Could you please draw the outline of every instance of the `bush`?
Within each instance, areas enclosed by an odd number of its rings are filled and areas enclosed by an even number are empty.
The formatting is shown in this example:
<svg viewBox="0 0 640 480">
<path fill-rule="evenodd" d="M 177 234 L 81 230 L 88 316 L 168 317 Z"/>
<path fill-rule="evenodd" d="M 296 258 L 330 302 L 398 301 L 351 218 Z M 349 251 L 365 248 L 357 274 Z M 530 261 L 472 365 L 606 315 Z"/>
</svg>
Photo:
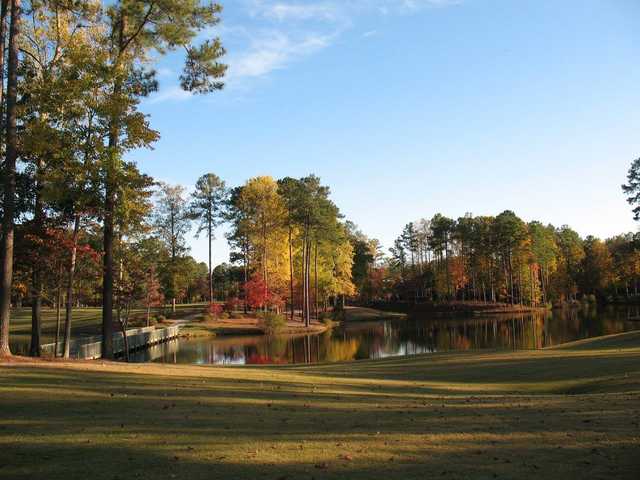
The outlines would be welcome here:
<svg viewBox="0 0 640 480">
<path fill-rule="evenodd" d="M 205 310 L 203 318 L 209 318 L 204 320 L 205 321 L 218 320 L 223 312 L 223 305 L 216 303 L 210 303 Z"/>
<path fill-rule="evenodd" d="M 156 322 L 159 323 L 164 323 L 166 321 L 166 317 L 163 315 L 157 315 L 155 318 Z"/>
<path fill-rule="evenodd" d="M 147 322 L 146 317 L 140 317 L 142 318 L 137 318 L 129 322 L 132 327 L 143 328 L 147 326 Z M 155 326 L 157 323 L 156 317 L 152 316 L 149 319 L 149 326 Z"/>
<path fill-rule="evenodd" d="M 260 316 L 261 325 L 267 335 L 275 335 L 282 331 L 286 326 L 287 323 L 285 318 L 281 315 L 271 312 L 266 312 Z"/>
<path fill-rule="evenodd" d="M 204 313 L 203 314 L 201 320 L 203 322 L 210 322 L 214 320 L 213 316 L 210 313 L 206 312 Z"/>
<path fill-rule="evenodd" d="M 219 315 L 219 319 L 224 320 L 226 320 L 230 318 L 230 316 L 229 312 L 224 311 Z"/>
<path fill-rule="evenodd" d="M 231 312 L 229 315 L 231 319 L 243 319 L 245 318 L 245 314 L 240 312 Z"/>
<path fill-rule="evenodd" d="M 231 297 L 226 300 L 224 307 L 224 311 L 231 313 L 238 309 L 239 303 L 240 305 L 240 300 L 236 297 Z"/>
</svg>

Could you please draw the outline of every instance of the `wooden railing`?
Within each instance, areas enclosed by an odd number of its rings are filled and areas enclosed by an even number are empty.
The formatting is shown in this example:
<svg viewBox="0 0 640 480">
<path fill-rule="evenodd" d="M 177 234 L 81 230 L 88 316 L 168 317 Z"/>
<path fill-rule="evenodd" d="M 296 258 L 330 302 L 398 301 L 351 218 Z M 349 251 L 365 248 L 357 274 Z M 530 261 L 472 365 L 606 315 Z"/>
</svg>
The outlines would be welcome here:
<svg viewBox="0 0 640 480">
<path fill-rule="evenodd" d="M 154 345 L 172 340 L 179 336 L 180 326 L 170 326 L 172 327 L 160 328 L 150 327 L 127 330 L 127 340 L 129 351 L 133 351 L 147 348 Z M 102 341 L 102 336 L 95 336 L 72 340 L 70 344 L 70 358 L 79 359 L 96 359 L 101 357 Z M 123 355 L 125 348 L 125 344 L 122 332 L 118 332 L 113 334 L 113 347 L 115 355 Z M 45 356 L 54 356 L 55 344 L 47 344 L 42 346 L 42 354 Z M 61 341 L 58 345 L 58 356 L 61 356 L 63 352 L 63 345 Z"/>
</svg>

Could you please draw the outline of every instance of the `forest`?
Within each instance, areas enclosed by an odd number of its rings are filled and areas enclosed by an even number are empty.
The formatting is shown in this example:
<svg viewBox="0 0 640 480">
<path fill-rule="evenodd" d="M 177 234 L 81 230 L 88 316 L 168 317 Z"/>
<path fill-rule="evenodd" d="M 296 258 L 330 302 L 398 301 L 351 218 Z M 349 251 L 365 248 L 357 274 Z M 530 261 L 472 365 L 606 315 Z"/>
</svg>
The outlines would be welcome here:
<svg viewBox="0 0 640 480">
<path fill-rule="evenodd" d="M 623 234 L 604 240 L 591 236 L 583 238 L 569 226 L 556 227 L 535 221 L 526 222 L 508 209 L 496 216 L 475 216 L 468 214 L 455 220 L 436 213 L 432 218 L 408 223 L 395 241 L 388 258 L 382 253 L 378 242 L 360 234 L 355 245 L 356 257 L 363 259 L 355 264 L 354 279 L 361 301 L 467 301 L 498 302 L 536 307 L 560 306 L 578 302 L 623 303 L 639 301 L 638 282 L 640 278 L 640 236 L 636 233 Z M 636 175 L 637 166 L 630 171 L 631 176 Z"/>
</svg>

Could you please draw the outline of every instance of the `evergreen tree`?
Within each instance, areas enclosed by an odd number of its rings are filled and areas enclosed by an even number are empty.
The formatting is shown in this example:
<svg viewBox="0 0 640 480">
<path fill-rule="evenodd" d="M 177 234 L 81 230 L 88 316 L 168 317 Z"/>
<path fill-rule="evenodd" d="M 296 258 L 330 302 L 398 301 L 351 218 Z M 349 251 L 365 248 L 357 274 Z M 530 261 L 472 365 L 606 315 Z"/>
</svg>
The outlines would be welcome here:
<svg viewBox="0 0 640 480">
<path fill-rule="evenodd" d="M 223 209 L 226 202 L 227 192 L 224 182 L 216 174 L 209 173 L 199 178 L 196 184 L 192 197 L 190 207 L 190 211 L 192 218 L 198 221 L 197 235 L 204 231 L 206 231 L 208 240 L 208 265 L 209 301 L 214 302 L 213 270 L 212 267 L 212 243 L 214 236 L 214 230 L 216 226 L 220 224 L 223 218 Z"/>
</svg>

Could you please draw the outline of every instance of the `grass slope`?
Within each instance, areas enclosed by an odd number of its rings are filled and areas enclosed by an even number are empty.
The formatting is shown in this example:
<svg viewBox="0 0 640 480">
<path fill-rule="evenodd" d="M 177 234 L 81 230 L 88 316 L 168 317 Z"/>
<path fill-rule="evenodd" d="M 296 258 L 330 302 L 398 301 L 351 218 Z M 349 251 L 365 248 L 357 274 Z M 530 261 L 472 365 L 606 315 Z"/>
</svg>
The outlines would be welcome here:
<svg viewBox="0 0 640 480">
<path fill-rule="evenodd" d="M 191 479 L 384 479 L 543 478 L 547 479 L 640 478 L 640 333 L 630 333 L 539 351 L 507 353 L 449 353 L 407 358 L 309 366 L 255 367 L 219 367 L 43 362 L 20 359 L 0 366 L 0 478 Z"/>
<path fill-rule="evenodd" d="M 102 308 L 73 308 L 72 333 L 73 338 L 81 336 L 101 335 Z M 28 344 L 31 333 L 31 308 L 20 308 L 12 310 L 10 329 L 12 343 L 21 343 Z M 53 343 L 55 339 L 56 325 L 56 309 L 42 308 L 42 344 Z M 170 308 L 166 308 L 166 315 L 170 318 L 179 319 L 202 311 L 205 306 L 196 304 L 177 305 L 176 314 L 171 314 Z M 142 309 L 136 309 L 131 313 L 134 318 L 144 319 L 146 312 Z M 64 324 L 65 312 L 63 307 L 61 314 L 61 335 L 64 335 Z"/>
</svg>

